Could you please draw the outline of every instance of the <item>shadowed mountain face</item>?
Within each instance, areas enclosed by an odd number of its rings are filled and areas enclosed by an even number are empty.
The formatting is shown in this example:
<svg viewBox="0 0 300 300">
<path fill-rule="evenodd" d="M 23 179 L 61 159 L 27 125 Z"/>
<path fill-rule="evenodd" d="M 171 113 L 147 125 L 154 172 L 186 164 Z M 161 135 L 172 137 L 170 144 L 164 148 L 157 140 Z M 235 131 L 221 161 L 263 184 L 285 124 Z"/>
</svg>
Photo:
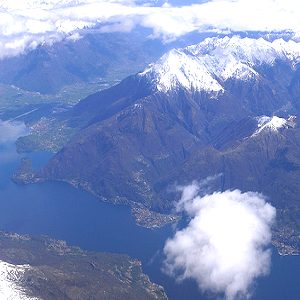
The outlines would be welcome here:
<svg viewBox="0 0 300 300">
<path fill-rule="evenodd" d="M 148 39 L 146 33 L 138 31 L 131 33 L 89 34 L 82 38 L 76 41 L 63 41 L 50 46 L 41 46 L 30 52 L 16 57 L 10 58 L 0 61 L 0 83 L 12 84 L 25 90 L 41 92 L 42 93 L 54 93 L 60 91 L 61 88 L 67 85 L 90 82 L 96 79 L 103 78 L 108 78 L 121 79 L 114 73 L 117 72 L 123 74 L 122 76 L 126 76 L 143 68 L 145 64 L 160 56 L 166 48 L 161 42 Z"/>
<path fill-rule="evenodd" d="M 212 188 L 221 190 L 233 188 L 263 192 L 279 210 L 278 241 L 299 247 L 299 220 L 300 130 L 297 125 L 297 118 L 289 115 L 298 115 L 300 90 L 298 65 L 300 45 L 293 42 L 257 40 L 235 38 L 209 39 L 200 44 L 183 49 L 173 50 L 143 72 L 127 78 L 118 85 L 90 96 L 79 103 L 68 117 L 70 125 L 82 128 L 72 141 L 61 150 L 38 175 L 39 179 L 62 180 L 90 191 L 104 200 L 132 204 L 137 202 L 155 211 L 170 212 L 175 198 L 174 185 L 185 184 L 219 174 Z"/>
</svg>

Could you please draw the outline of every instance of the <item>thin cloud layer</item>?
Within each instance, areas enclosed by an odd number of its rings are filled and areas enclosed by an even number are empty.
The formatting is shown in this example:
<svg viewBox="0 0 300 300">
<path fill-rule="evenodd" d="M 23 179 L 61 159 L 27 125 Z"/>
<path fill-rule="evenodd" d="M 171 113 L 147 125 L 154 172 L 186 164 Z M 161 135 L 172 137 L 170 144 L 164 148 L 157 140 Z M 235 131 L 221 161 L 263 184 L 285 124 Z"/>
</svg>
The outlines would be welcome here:
<svg viewBox="0 0 300 300">
<path fill-rule="evenodd" d="M 162 38 L 166 40 L 173 39 L 195 30 L 240 31 L 246 30 L 263 31 L 277 31 L 290 30 L 296 32 L 300 32 L 300 2 L 293 0 L 215 0 L 202 3 L 182 6 L 178 7 L 172 6 L 166 2 L 160 6 L 156 6 L 159 1 L 109 0 L 34 0 L 15 1 L 5 0 L 0 3 L 0 58 L 17 55 L 27 50 L 34 49 L 38 45 L 46 43 L 50 44 L 66 38 L 73 40 L 80 38 L 87 28 L 95 28 L 103 32 L 120 31 L 129 31 L 138 25 L 152 29 L 154 37 Z"/>
<path fill-rule="evenodd" d="M 4 121 L 0 120 L 0 145 L 3 144 L 12 142 L 16 141 L 19 137 L 27 134 L 29 132 L 28 131 L 24 123 L 20 122 L 14 122 Z"/>
<path fill-rule="evenodd" d="M 245 194 L 238 190 L 214 193 L 203 197 L 197 196 L 200 187 L 195 183 L 183 189 L 182 197 L 177 206 L 177 210 L 185 212 L 191 219 L 186 228 L 177 231 L 173 238 L 169 239 L 165 244 L 164 251 L 166 256 L 165 265 L 165 271 L 179 280 L 183 280 L 189 278 L 194 279 L 202 290 L 224 295 L 226 299 L 245 299 L 249 297 L 253 281 L 258 277 L 268 274 L 270 266 L 271 251 L 267 248 L 271 241 L 271 226 L 274 221 L 276 212 L 274 207 L 267 203 L 261 194 L 249 192 Z"/>
</svg>

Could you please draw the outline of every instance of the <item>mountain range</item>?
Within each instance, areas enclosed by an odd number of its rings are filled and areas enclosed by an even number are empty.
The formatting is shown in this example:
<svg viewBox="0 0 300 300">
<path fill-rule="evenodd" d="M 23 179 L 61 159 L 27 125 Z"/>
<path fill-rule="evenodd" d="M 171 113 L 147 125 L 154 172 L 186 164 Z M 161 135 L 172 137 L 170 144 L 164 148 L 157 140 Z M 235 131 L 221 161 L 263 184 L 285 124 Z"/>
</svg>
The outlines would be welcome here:
<svg viewBox="0 0 300 300">
<path fill-rule="evenodd" d="M 142 69 L 149 63 L 158 58 L 165 52 L 175 47 L 188 44 L 195 40 L 210 35 L 203 33 L 196 33 L 188 34 L 180 39 L 167 43 L 163 43 L 160 39 L 151 38 L 151 31 L 140 27 L 138 27 L 130 32 L 114 32 L 104 33 L 96 29 L 86 33 L 80 38 L 76 40 L 71 40 L 67 38 L 59 42 L 50 45 L 46 44 L 39 46 L 35 49 L 16 56 L 0 60 L 0 83 L 14 86 L 22 89 L 26 91 L 37 92 L 44 94 L 55 94 L 62 91 L 66 86 L 91 83 L 104 81 L 109 82 L 123 79 L 125 77 Z"/>
<path fill-rule="evenodd" d="M 196 180 L 200 181 L 210 176 L 216 177 L 211 186 L 211 190 L 223 190 L 237 188 L 243 191 L 257 191 L 266 195 L 278 211 L 278 221 L 275 229 L 274 242 L 282 253 L 293 253 L 300 249 L 300 211 L 299 206 L 300 182 L 300 132 L 297 120 L 299 112 L 300 80 L 300 44 L 293 41 L 256 39 L 235 37 L 209 38 L 198 44 L 169 51 L 155 63 L 148 66 L 144 71 L 128 77 L 115 86 L 92 95 L 81 101 L 69 112 L 64 114 L 69 126 L 81 128 L 65 147 L 54 156 L 46 166 L 35 175 L 35 180 L 54 180 L 65 181 L 89 191 L 103 200 L 115 203 L 126 203 L 133 207 L 138 206 L 159 213 L 170 213 L 178 196 L 178 187 Z"/>
</svg>

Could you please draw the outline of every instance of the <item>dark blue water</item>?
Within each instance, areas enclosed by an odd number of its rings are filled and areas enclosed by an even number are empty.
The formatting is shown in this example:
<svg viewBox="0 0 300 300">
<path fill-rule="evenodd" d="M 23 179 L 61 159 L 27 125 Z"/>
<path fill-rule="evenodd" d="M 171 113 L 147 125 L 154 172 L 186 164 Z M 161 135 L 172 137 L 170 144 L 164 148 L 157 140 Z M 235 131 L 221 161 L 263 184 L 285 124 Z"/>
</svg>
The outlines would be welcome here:
<svg viewBox="0 0 300 300">
<path fill-rule="evenodd" d="M 133 257 L 138 258 L 143 261 L 143 268 L 153 281 L 162 284 L 165 288 L 169 297 L 174 300 L 185 299 L 212 299 L 216 297 L 201 294 L 193 281 L 188 281 L 178 284 L 172 279 L 162 273 L 161 268 L 163 259 L 162 250 L 166 239 L 172 235 L 172 226 L 157 230 L 150 230 L 136 226 L 128 208 L 124 206 L 115 206 L 100 202 L 92 196 L 83 191 L 77 190 L 63 183 L 47 183 L 36 185 L 17 186 L 10 179 L 13 172 L 18 165 L 21 156 L 16 154 L 13 143 L 7 143 L 0 145 L 0 230 L 36 235 L 45 234 L 54 238 L 66 240 L 71 245 L 79 246 L 86 250 L 103 251 L 121 253 L 126 253 Z M 300 257 L 279 257 L 274 250 L 271 275 L 260 280 L 254 288 L 255 292 L 253 299 L 262 300 L 300 300 Z M 36 153 L 30 155 L 33 160 L 35 167 L 39 167 L 49 159 L 50 153 Z"/>
</svg>

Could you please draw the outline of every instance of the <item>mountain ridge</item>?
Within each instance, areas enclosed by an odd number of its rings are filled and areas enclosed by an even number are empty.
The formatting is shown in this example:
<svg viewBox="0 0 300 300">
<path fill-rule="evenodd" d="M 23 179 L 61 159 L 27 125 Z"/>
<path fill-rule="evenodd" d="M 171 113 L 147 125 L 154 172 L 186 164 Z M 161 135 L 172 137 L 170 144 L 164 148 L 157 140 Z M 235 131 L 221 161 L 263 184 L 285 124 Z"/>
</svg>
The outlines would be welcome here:
<svg viewBox="0 0 300 300">
<path fill-rule="evenodd" d="M 261 64 L 254 69 L 259 75 L 253 80 L 241 80 L 230 77 L 221 83 L 224 92 L 190 89 L 183 85 L 178 84 L 169 91 L 159 89 L 152 71 L 147 70 L 127 78 L 117 85 L 107 90 L 91 95 L 77 104 L 68 116 L 68 122 L 75 126 L 81 126 L 81 130 L 73 138 L 47 165 L 35 175 L 35 180 L 58 180 L 65 181 L 89 191 L 104 201 L 134 205 L 139 204 L 146 209 L 162 213 L 168 213 L 172 211 L 174 199 L 179 196 L 170 192 L 172 186 L 184 184 L 218 174 L 223 174 L 213 186 L 217 190 L 221 190 L 235 188 L 258 191 L 266 194 L 283 215 L 280 221 L 282 228 L 300 232 L 299 224 L 296 220 L 300 214 L 297 195 L 298 166 L 300 162 L 297 155 L 298 144 L 300 140 L 297 118 L 299 113 L 298 96 L 300 92 L 298 65 L 294 63 L 298 55 L 292 58 L 270 60 L 272 64 Z M 287 238 L 294 249 L 300 248 L 300 239 Z M 277 174 L 277 187 L 273 187 L 272 173 Z M 287 196 L 291 198 L 285 204 L 281 198 Z M 201 43 L 206 47 L 210 40 Z M 284 190 L 278 189 L 281 184 L 285 186 Z M 289 185 L 287 178 L 294 183 Z M 296 54 L 300 47 L 297 43 Z"/>
<path fill-rule="evenodd" d="M 221 38 L 208 38 L 204 42 L 184 48 L 171 50 L 154 64 L 138 75 L 148 77 L 155 82 L 157 90 L 166 92 L 176 88 L 176 84 L 188 90 L 203 90 L 209 92 L 224 92 L 223 82 L 231 78 L 239 80 L 249 80 L 254 79 L 260 75 L 255 68 L 264 65 L 273 65 L 278 59 L 290 61 L 293 69 L 300 59 L 300 45 L 293 41 L 285 42 L 282 38 L 269 42 L 261 38 L 257 40 L 248 38 L 241 38 L 236 35 L 231 38 L 227 37 Z"/>
</svg>

